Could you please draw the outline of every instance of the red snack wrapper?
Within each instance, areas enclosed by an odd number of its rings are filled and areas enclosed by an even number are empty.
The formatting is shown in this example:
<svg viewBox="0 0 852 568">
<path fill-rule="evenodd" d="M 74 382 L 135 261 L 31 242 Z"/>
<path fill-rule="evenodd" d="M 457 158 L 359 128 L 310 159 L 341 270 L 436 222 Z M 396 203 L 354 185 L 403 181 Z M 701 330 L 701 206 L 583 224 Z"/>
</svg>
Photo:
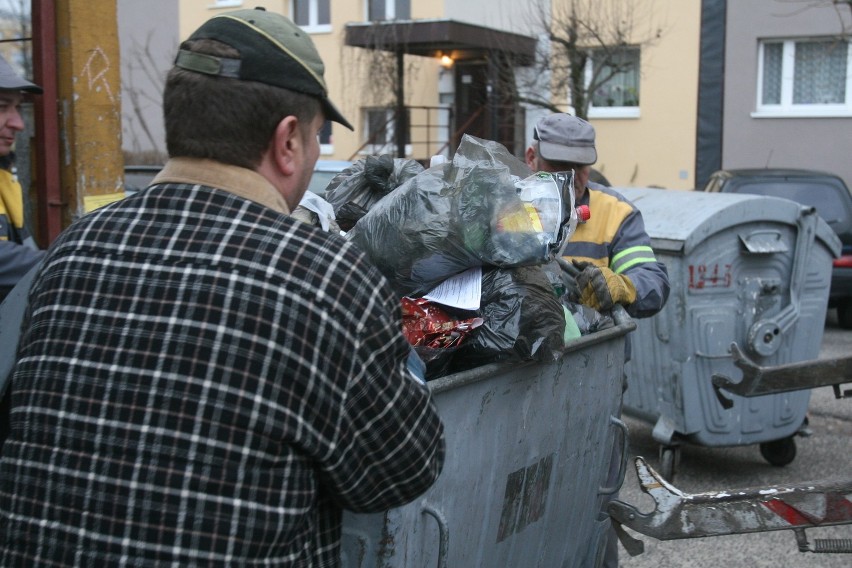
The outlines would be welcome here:
<svg viewBox="0 0 852 568">
<path fill-rule="evenodd" d="M 468 336 L 471 331 L 483 323 L 483 319 L 478 317 L 460 320 L 454 319 L 439 306 L 422 298 L 414 298 L 402 297 L 403 332 L 410 344 L 416 347 L 427 347 L 435 349 L 442 349 L 456 347 Z"/>
</svg>

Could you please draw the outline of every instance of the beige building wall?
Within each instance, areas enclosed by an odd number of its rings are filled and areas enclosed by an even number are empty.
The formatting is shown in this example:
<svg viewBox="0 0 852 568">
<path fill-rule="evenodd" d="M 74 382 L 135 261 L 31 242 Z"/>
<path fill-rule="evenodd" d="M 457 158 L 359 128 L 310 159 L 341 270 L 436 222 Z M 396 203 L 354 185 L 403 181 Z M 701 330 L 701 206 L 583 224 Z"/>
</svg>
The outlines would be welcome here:
<svg viewBox="0 0 852 568">
<path fill-rule="evenodd" d="M 326 64 L 328 80 L 331 96 L 355 128 L 355 133 L 334 124 L 334 153 L 331 157 L 335 159 L 354 160 L 371 153 L 364 145 L 367 140 L 366 109 L 370 107 L 389 107 L 395 105 L 395 94 L 386 77 L 377 76 L 376 67 L 369 64 L 373 57 L 367 49 L 345 46 L 345 23 L 363 23 L 367 21 L 367 11 L 366 2 L 362 0 L 331 0 L 332 33 L 326 37 L 312 36 Z M 406 55 L 404 59 L 404 97 L 406 106 L 435 108 L 438 104 L 438 80 L 441 67 L 437 59 Z M 411 0 L 411 19 L 429 19 L 441 17 L 440 7 L 428 0 Z M 411 118 L 411 135 L 413 144 L 425 137 L 426 122 L 434 119 L 434 111 L 427 117 L 425 109 L 413 110 Z M 393 54 L 385 53 L 386 61 L 378 75 L 394 74 Z M 417 146 L 412 154 L 418 156 L 423 155 Z"/>
<path fill-rule="evenodd" d="M 641 52 L 640 118 L 596 118 L 590 120 L 596 129 L 599 160 L 596 166 L 615 186 L 658 186 L 675 189 L 693 189 L 695 184 L 695 173 L 698 85 L 698 68 L 700 39 L 701 3 L 676 0 L 658 0 L 654 5 L 658 10 L 653 19 L 661 24 L 662 34 L 658 42 Z"/>
<path fill-rule="evenodd" d="M 640 114 L 639 118 L 592 118 L 598 137 L 599 168 L 615 186 L 659 186 L 678 189 L 692 189 L 695 183 L 695 151 L 701 3 L 678 0 L 655 0 L 645 23 L 661 27 L 662 34 L 658 42 L 643 49 L 641 57 Z M 345 27 L 348 22 L 366 22 L 366 0 L 331 0 L 331 31 L 310 34 L 326 65 L 326 78 L 331 98 L 355 127 L 354 133 L 334 123 L 332 147 L 325 147 L 324 159 L 356 159 L 371 151 L 362 147 L 366 139 L 366 108 L 394 105 L 394 91 L 369 67 L 369 50 L 344 46 Z M 528 5 L 508 0 L 457 1 L 411 0 L 412 19 L 449 18 L 535 36 L 536 19 Z M 448 72 L 439 86 L 442 70 L 437 59 L 405 55 L 405 105 L 432 108 L 439 106 L 439 90 L 446 90 Z M 180 0 L 180 33 L 182 39 L 212 15 L 237 8 L 250 8 L 256 4 L 229 0 Z M 412 111 L 412 142 L 423 137 L 424 114 Z M 264 4 L 268 10 L 290 15 L 290 0 L 267 0 Z M 421 157 L 427 153 L 415 145 L 413 156 Z M 530 0 L 530 5 L 549 5 L 545 0 Z"/>
<path fill-rule="evenodd" d="M 534 36 L 540 32 L 541 14 L 547 14 L 550 9 L 550 0 L 444 0 L 442 17 L 506 31 Z M 435 7 L 439 9 L 440 3 L 435 2 Z"/>
</svg>

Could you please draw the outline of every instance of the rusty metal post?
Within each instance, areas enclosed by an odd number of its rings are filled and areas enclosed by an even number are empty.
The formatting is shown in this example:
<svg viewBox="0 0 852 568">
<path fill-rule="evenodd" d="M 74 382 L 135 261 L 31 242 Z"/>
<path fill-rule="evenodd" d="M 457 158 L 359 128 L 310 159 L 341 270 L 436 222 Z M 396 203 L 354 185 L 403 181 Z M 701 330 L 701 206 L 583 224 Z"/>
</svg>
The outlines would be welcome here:
<svg viewBox="0 0 852 568">
<path fill-rule="evenodd" d="M 33 56 L 35 82 L 44 88 L 43 95 L 33 97 L 35 110 L 35 129 L 36 135 L 33 144 L 35 155 L 36 172 L 32 180 L 36 195 L 36 210 L 35 239 L 43 248 L 54 240 L 62 229 L 63 204 L 61 191 L 59 154 L 60 142 L 58 115 L 56 37 L 55 2 L 40 0 L 32 0 Z"/>
<path fill-rule="evenodd" d="M 56 29 L 58 107 L 61 147 L 56 149 L 61 157 L 60 169 L 62 193 L 66 204 L 62 216 L 63 228 L 78 217 L 104 203 L 123 197 L 123 159 L 121 145 L 120 73 L 119 49 L 117 29 L 117 8 L 114 0 L 90 0 L 86 2 L 59 2 L 55 5 Z"/>
<path fill-rule="evenodd" d="M 404 53 L 401 49 L 396 52 L 396 80 L 395 91 L 396 101 L 395 137 L 397 158 L 406 158 L 406 137 L 408 129 L 404 90 L 404 82 L 405 78 L 404 67 Z"/>
</svg>

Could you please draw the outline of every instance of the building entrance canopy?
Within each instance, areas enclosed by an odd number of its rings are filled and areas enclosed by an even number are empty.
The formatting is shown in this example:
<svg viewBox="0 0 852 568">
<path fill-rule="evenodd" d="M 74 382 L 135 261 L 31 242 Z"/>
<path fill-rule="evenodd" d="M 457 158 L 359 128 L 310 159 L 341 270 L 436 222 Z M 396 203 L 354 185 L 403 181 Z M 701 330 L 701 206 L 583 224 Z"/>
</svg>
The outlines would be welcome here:
<svg viewBox="0 0 852 568">
<path fill-rule="evenodd" d="M 536 40 L 532 37 L 458 21 L 446 19 L 438 20 L 418 20 L 388 21 L 346 24 L 345 45 L 413 55 L 432 57 L 449 56 L 454 60 L 479 59 L 490 54 L 501 54 L 517 65 L 529 65 L 534 62 L 536 45 Z"/>
</svg>

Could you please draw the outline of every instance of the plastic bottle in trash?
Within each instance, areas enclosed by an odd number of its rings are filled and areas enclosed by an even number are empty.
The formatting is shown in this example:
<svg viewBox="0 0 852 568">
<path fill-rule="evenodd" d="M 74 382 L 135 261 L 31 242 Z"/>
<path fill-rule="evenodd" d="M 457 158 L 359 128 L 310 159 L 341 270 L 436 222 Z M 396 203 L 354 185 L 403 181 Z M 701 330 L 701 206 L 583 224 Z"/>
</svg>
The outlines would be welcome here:
<svg viewBox="0 0 852 568">
<path fill-rule="evenodd" d="M 515 182 L 519 197 L 526 207 L 536 229 L 547 236 L 550 243 L 557 242 L 562 224 L 564 211 L 562 193 L 558 185 L 550 174 L 540 172 Z"/>
<path fill-rule="evenodd" d="M 591 215 L 589 206 L 585 204 L 573 207 L 572 214 L 568 221 L 561 237 L 557 256 L 562 256 L 565 248 L 568 242 L 579 224 L 584 224 L 590 219 Z"/>
</svg>

